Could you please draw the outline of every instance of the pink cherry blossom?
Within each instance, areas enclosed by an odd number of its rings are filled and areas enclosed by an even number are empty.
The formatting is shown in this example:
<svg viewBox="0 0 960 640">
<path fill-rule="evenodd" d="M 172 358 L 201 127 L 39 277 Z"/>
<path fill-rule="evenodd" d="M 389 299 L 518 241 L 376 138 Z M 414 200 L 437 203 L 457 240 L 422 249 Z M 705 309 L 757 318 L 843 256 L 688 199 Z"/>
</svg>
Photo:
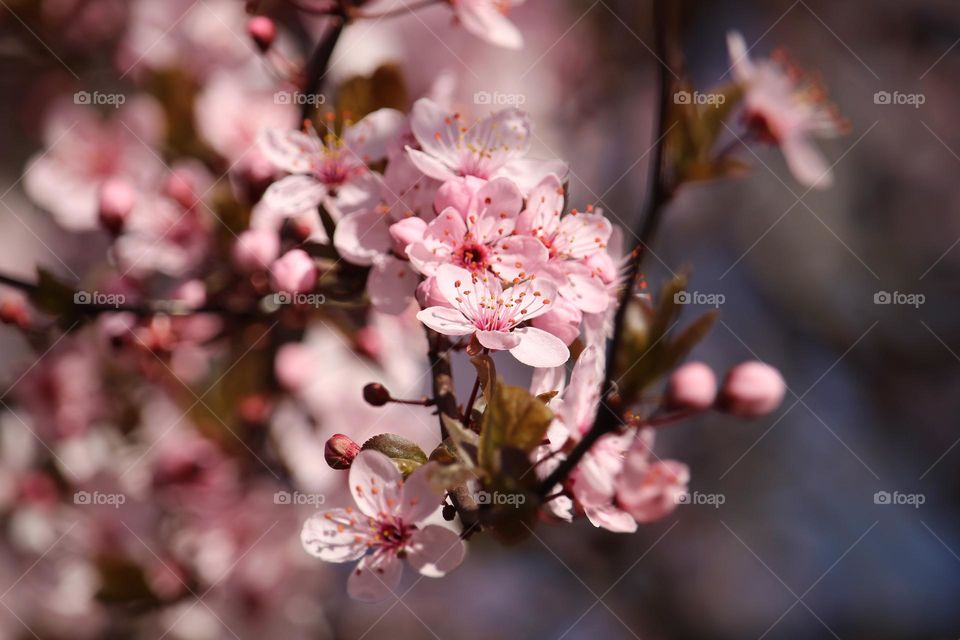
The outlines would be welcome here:
<svg viewBox="0 0 960 640">
<path fill-rule="evenodd" d="M 470 123 L 460 113 L 451 113 L 428 98 L 422 98 L 414 104 L 411 116 L 411 128 L 420 148 L 407 147 L 407 151 L 415 165 L 426 175 L 441 181 L 446 181 L 456 177 L 472 176 L 487 180 L 499 177 L 508 177 L 516 183 L 525 195 L 547 175 L 552 173 L 565 178 L 568 170 L 566 164 L 560 161 L 541 161 L 527 158 L 531 146 L 532 126 L 526 113 L 514 108 L 506 109 Z"/>
<path fill-rule="evenodd" d="M 441 265 L 436 274 L 437 286 L 452 307 L 430 307 L 417 314 L 419 320 L 441 334 L 458 336 L 475 335 L 480 344 L 491 350 L 507 350 L 522 363 L 536 367 L 553 367 L 561 365 L 569 359 L 569 351 L 563 341 L 551 334 L 533 327 L 520 325 L 548 311 L 556 295 L 556 288 L 551 282 L 535 278 L 523 281 L 504 290 L 498 278 L 489 274 L 472 272 L 452 265 Z"/>
<path fill-rule="evenodd" d="M 306 133 L 292 130 L 265 129 L 260 135 L 261 150 L 276 167 L 292 174 L 271 185 L 264 197 L 271 207 L 290 214 L 296 214 L 323 204 L 333 216 L 340 217 L 354 211 L 373 208 L 379 201 L 382 177 L 370 171 L 367 165 L 386 157 L 388 144 L 398 133 L 405 117 L 394 109 L 381 109 L 368 115 L 357 123 L 345 125 L 342 136 L 337 136 L 331 129 L 322 139 L 312 127 Z"/>
<path fill-rule="evenodd" d="M 266 271 L 271 263 L 278 257 L 280 249 L 280 240 L 278 234 L 272 230 L 260 228 L 247 230 L 239 235 L 234 244 L 232 251 L 232 258 L 235 265 L 245 273 L 252 273 L 258 271 Z"/>
<path fill-rule="evenodd" d="M 549 251 L 549 261 L 546 272 L 558 282 L 560 294 L 586 313 L 599 313 L 605 311 L 614 299 L 604 278 L 605 269 L 591 266 L 589 259 L 605 254 L 612 231 L 611 223 L 597 212 L 580 213 L 575 210 L 563 217 L 565 195 L 562 183 L 556 175 L 550 174 L 535 187 L 527 200 L 527 205 L 517 220 L 517 233 L 536 237 Z"/>
<path fill-rule="evenodd" d="M 673 460 L 659 460 L 651 462 L 654 433 L 651 429 L 644 429 L 637 436 L 626 455 L 622 472 L 617 479 L 617 501 L 620 507 L 626 511 L 638 522 L 644 523 L 654 521 L 669 515 L 687 492 L 687 485 L 690 477 L 687 465 Z"/>
<path fill-rule="evenodd" d="M 393 236 L 399 239 L 419 236 L 423 239 L 407 246 L 406 253 L 414 267 L 425 276 L 434 275 L 442 264 L 452 264 L 476 273 L 491 271 L 507 281 L 524 279 L 538 272 L 549 257 L 546 250 L 534 237 L 514 235 L 517 217 L 522 205 L 522 196 L 514 183 L 505 178 L 498 178 L 486 183 L 476 178 L 464 178 L 445 183 L 438 192 L 436 205 L 441 214 L 430 223 L 410 218 Z M 457 204 L 440 209 L 447 202 Z"/>
<path fill-rule="evenodd" d="M 699 362 L 692 362 L 679 367 L 670 377 L 666 393 L 665 404 L 669 409 L 705 410 L 713 404 L 717 394 L 716 376 L 708 366 Z"/>
<path fill-rule="evenodd" d="M 734 78 L 745 90 L 745 117 L 750 128 L 762 137 L 779 145 L 794 176 L 806 187 L 823 189 L 832 185 L 832 170 L 813 143 L 811 138 L 833 138 L 843 133 L 845 126 L 835 109 L 827 100 L 824 90 L 785 62 L 774 60 L 751 61 L 745 40 L 737 31 L 727 34 Z"/>
<path fill-rule="evenodd" d="M 512 7 L 521 5 L 525 0 L 450 0 L 457 18 L 464 27 L 474 35 L 495 45 L 511 49 L 519 49 L 523 47 L 523 39 L 522 35 L 515 25 L 507 19 L 506 14 Z"/>
<path fill-rule="evenodd" d="M 29 197 L 53 215 L 59 224 L 70 230 L 81 231 L 95 229 L 98 224 L 100 187 L 110 179 L 122 179 L 135 190 L 153 187 L 164 171 L 160 157 L 152 146 L 160 141 L 163 134 L 163 114 L 158 104 L 152 98 L 138 97 L 130 100 L 111 117 L 104 120 L 93 107 L 60 102 L 51 109 L 44 124 L 45 148 L 28 163 L 23 180 L 24 187 Z"/>
<path fill-rule="evenodd" d="M 465 554 L 464 544 L 456 532 L 439 525 L 423 525 L 424 521 L 439 510 L 443 497 L 433 491 L 427 478 L 429 466 L 418 468 L 404 483 L 401 473 L 390 459 L 377 451 L 363 451 L 354 459 L 349 472 L 349 487 L 358 508 L 347 507 L 320 512 L 305 521 L 300 539 L 307 552 L 327 562 L 344 562 L 360 560 L 348 579 L 347 590 L 352 598 L 367 602 L 375 602 L 390 596 L 398 586 L 402 572 L 401 558 L 405 558 L 421 574 L 428 577 L 441 577 L 459 566 Z"/>
</svg>

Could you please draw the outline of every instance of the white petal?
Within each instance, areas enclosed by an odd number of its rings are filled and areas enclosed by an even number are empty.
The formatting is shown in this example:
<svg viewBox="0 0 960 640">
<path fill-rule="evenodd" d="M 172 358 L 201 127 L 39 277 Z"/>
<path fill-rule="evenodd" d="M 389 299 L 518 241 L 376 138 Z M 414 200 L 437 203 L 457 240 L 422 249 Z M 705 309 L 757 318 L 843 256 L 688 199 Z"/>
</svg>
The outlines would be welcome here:
<svg viewBox="0 0 960 640">
<path fill-rule="evenodd" d="M 398 138 L 400 132 L 404 122 L 404 114 L 394 109 L 384 108 L 373 112 L 364 117 L 360 122 L 346 128 L 343 137 L 347 147 L 367 164 L 380 160 L 387 155 L 388 145 Z"/>
<path fill-rule="evenodd" d="M 521 339 L 519 345 L 510 350 L 511 354 L 522 363 L 535 367 L 554 367 L 563 365 L 569 358 L 570 353 L 563 341 L 549 333 L 533 327 L 527 327 L 520 329 L 515 329 L 513 333 L 519 335 Z"/>
<path fill-rule="evenodd" d="M 310 171 L 312 163 L 312 157 L 320 152 L 321 143 L 316 137 L 294 130 L 264 129 L 258 137 L 259 148 L 267 159 L 277 167 L 290 173 L 305 173 Z"/>
<path fill-rule="evenodd" d="M 413 533 L 407 548 L 407 558 L 410 564 L 423 575 L 429 577 L 441 577 L 458 567 L 462 563 L 465 553 L 465 545 L 456 532 L 439 525 L 429 525 Z"/>
<path fill-rule="evenodd" d="M 366 518 L 355 509 L 336 509 L 317 513 L 306 520 L 301 531 L 301 542 L 305 550 L 310 554 L 328 562 L 343 562 L 357 559 L 366 552 L 370 529 L 365 526 Z"/>
<path fill-rule="evenodd" d="M 380 601 L 394 595 L 402 575 L 402 564 L 394 553 L 381 551 L 371 555 L 365 556 L 351 573 L 347 585 L 347 591 L 350 597 L 361 602 L 371 603 Z"/>
<path fill-rule="evenodd" d="M 536 186 L 546 177 L 552 174 L 557 176 L 562 181 L 566 180 L 569 169 L 568 165 L 560 160 L 544 160 L 519 157 L 513 159 L 501 168 L 496 175 L 507 177 L 514 181 L 524 195 L 531 193 Z"/>
<path fill-rule="evenodd" d="M 503 331 L 477 331 L 476 336 L 481 345 L 492 350 L 510 350 L 516 347 L 520 342 L 521 338 L 514 333 Z"/>
<path fill-rule="evenodd" d="M 367 266 L 373 264 L 375 258 L 381 255 L 387 254 L 390 250 L 392 243 L 388 225 L 389 221 L 381 211 L 376 209 L 354 212 L 345 217 L 337 224 L 334 235 L 334 244 L 340 254 L 346 261 L 356 265 Z"/>
<path fill-rule="evenodd" d="M 606 529 L 613 532 L 624 533 L 634 533 L 637 529 L 637 523 L 630 515 L 630 514 L 611 505 L 601 507 L 591 507 L 585 509 L 585 513 L 590 521 L 594 526 Z"/>
<path fill-rule="evenodd" d="M 444 307 L 432 307 L 418 312 L 417 317 L 422 323 L 441 334 L 455 336 L 468 335 L 476 332 L 476 327 L 465 318 L 461 312 L 455 309 Z"/>
<path fill-rule="evenodd" d="M 308 209 L 315 209 L 328 193 L 326 187 L 309 176 L 303 175 L 290 175 L 270 185 L 265 194 L 264 199 L 268 206 L 286 215 L 296 215 Z"/>
<path fill-rule="evenodd" d="M 519 49 L 523 47 L 523 37 L 519 30 L 500 10 L 494 2 L 458 2 L 454 4 L 457 16 L 465 28 L 476 36 L 485 40 L 495 45 L 511 49 Z"/>
<path fill-rule="evenodd" d="M 445 497 L 444 492 L 437 492 L 429 480 L 429 474 L 433 471 L 435 463 L 429 463 L 416 469 L 405 481 L 400 512 L 400 516 L 406 524 L 416 524 L 430 517 L 440 509 Z"/>
<path fill-rule="evenodd" d="M 452 171 L 442 162 L 427 154 L 422 151 L 406 147 L 409 158 L 413 163 L 422 173 L 431 178 L 442 181 L 454 179 L 458 176 Z"/>
<path fill-rule="evenodd" d="M 754 66 L 749 56 L 748 48 L 743 37 L 739 32 L 732 31 L 727 34 L 728 51 L 729 51 L 734 77 L 737 82 L 743 84 L 748 82 L 754 77 Z"/>
<path fill-rule="evenodd" d="M 360 452 L 354 460 L 349 471 L 349 488 L 361 512 L 372 518 L 379 518 L 386 514 L 394 514 L 398 512 L 402 493 L 402 475 L 390 458 L 378 451 L 366 450 Z"/>
<path fill-rule="evenodd" d="M 825 189 L 831 186 L 833 182 L 832 170 L 821 153 L 809 138 L 796 134 L 781 141 L 781 148 L 792 172 L 798 181 L 806 187 L 818 189 Z"/>
</svg>

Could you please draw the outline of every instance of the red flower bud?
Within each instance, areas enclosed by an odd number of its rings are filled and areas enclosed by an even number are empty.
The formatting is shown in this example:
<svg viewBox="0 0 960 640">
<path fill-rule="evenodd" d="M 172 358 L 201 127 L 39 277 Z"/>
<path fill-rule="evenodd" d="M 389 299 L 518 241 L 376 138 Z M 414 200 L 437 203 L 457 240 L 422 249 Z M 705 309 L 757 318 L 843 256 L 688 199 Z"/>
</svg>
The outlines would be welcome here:
<svg viewBox="0 0 960 640">
<path fill-rule="evenodd" d="M 384 386 L 378 383 L 370 383 L 363 388 L 363 396 L 366 402 L 373 406 L 383 406 L 392 400 L 390 393 Z"/>
<path fill-rule="evenodd" d="M 335 434 L 325 444 L 324 456 L 326 461 L 331 468 L 339 470 L 345 470 L 350 468 L 353 460 L 360 452 L 360 446 L 348 437 L 342 434 Z"/>
</svg>

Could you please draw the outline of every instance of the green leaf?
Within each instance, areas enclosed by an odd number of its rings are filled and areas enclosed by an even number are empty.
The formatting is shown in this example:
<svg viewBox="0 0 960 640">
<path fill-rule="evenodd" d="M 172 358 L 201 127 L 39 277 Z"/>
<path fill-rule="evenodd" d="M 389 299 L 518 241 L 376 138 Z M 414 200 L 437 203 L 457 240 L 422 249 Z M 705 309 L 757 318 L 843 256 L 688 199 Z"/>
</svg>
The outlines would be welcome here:
<svg viewBox="0 0 960 640">
<path fill-rule="evenodd" d="M 361 450 L 373 450 L 384 454 L 394 461 L 405 477 L 424 464 L 428 462 L 427 456 L 418 445 L 407 439 L 394 434 L 385 433 L 374 436 L 368 440 L 362 445 Z"/>
<path fill-rule="evenodd" d="M 553 416 L 552 412 L 537 398 L 524 389 L 499 382 L 482 418 L 479 454 L 479 465 L 495 477 L 501 466 L 499 452 L 506 447 L 512 447 L 528 453 L 541 444 Z"/>
</svg>

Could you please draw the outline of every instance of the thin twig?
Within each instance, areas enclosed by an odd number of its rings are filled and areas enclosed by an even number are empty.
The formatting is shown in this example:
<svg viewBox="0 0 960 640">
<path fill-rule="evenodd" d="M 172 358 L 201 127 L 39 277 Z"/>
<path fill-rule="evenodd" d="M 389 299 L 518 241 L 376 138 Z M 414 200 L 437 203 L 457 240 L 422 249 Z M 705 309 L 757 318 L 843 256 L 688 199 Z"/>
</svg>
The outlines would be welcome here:
<svg viewBox="0 0 960 640">
<path fill-rule="evenodd" d="M 666 203 L 670 200 L 672 193 L 664 175 L 664 134 L 669 113 L 669 98 L 672 94 L 668 69 L 663 62 L 673 57 L 672 52 L 668 52 L 667 32 L 671 27 L 667 13 L 668 0 L 654 0 L 655 47 L 658 64 L 659 87 L 658 112 L 653 138 L 656 142 L 650 166 L 650 191 L 640 218 L 640 228 L 637 234 L 638 241 L 632 251 L 624 286 L 619 298 L 614 323 L 614 331 L 607 355 L 606 371 L 597 415 L 594 424 L 569 454 L 540 485 L 538 493 L 542 497 L 548 495 L 556 485 L 561 483 L 600 438 L 617 430 L 621 424 L 619 401 L 615 396 L 616 357 L 622 346 L 625 331 L 627 310 L 632 299 L 634 287 L 639 274 L 642 261 L 658 229 Z"/>
<path fill-rule="evenodd" d="M 309 120 L 315 107 L 320 101 L 316 99 L 310 99 L 310 96 L 319 97 L 323 79 L 327 72 L 332 55 L 346 22 L 345 10 L 341 9 L 339 13 L 334 15 L 334 18 L 323 37 L 317 45 L 307 64 L 305 82 L 302 90 L 306 95 L 301 110 L 301 122 Z M 341 3 L 341 8 L 345 4 Z"/>
</svg>

